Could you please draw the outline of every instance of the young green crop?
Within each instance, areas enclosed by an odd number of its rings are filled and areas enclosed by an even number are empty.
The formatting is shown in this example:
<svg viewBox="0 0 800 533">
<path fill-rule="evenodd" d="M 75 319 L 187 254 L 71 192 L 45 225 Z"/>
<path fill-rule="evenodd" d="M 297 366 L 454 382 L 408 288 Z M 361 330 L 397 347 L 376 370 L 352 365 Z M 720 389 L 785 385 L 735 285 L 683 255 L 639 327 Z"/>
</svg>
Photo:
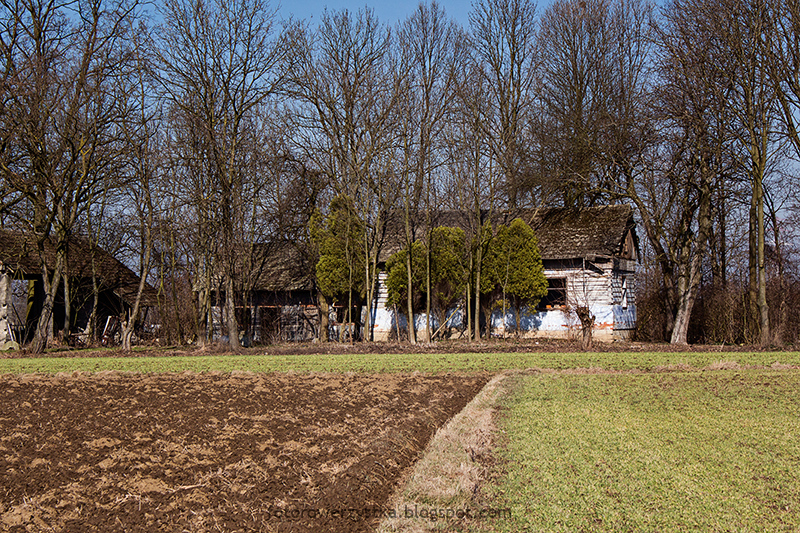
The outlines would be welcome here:
<svg viewBox="0 0 800 533">
<path fill-rule="evenodd" d="M 800 372 L 769 370 L 598 375 L 543 375 L 522 377 L 517 391 L 507 399 L 500 425 L 506 441 L 501 455 L 506 473 L 492 491 L 494 508 L 512 508 L 512 519 L 484 525 L 493 531 L 797 531 L 800 527 L 800 416 Z"/>
<path fill-rule="evenodd" d="M 647 372 L 669 366 L 702 368 L 721 362 L 736 362 L 741 365 L 769 366 L 775 363 L 800 365 L 800 352 L 747 352 L 735 353 L 701 352 L 670 353 L 666 352 L 628 353 L 465 353 L 443 354 L 334 354 L 292 355 L 226 355 L 188 356 L 92 357 L 88 358 L 68 357 L 0 359 L 0 373 L 46 373 L 112 370 L 146 372 L 216 371 L 289 372 L 411 372 L 488 371 L 493 372 L 509 369 L 542 368 L 559 370 L 577 368 L 642 371 Z"/>
</svg>

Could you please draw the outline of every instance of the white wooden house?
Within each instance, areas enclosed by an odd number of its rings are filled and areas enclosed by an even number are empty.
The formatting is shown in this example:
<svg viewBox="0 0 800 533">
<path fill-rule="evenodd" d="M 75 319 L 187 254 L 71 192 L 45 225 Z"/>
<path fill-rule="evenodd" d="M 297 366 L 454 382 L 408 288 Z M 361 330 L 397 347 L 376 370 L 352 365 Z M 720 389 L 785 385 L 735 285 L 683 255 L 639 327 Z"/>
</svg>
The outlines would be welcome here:
<svg viewBox="0 0 800 533">
<path fill-rule="evenodd" d="M 594 339 L 607 341 L 629 339 L 636 325 L 635 278 L 638 255 L 638 243 L 632 209 L 627 204 L 578 209 L 548 208 L 499 213 L 492 216 L 492 224 L 509 223 L 515 218 L 521 218 L 536 231 L 545 273 L 549 283 L 548 292 L 535 309 L 525 309 L 519 318 L 524 336 L 569 337 L 579 333 L 580 323 L 575 312 L 576 307 L 588 307 L 595 318 Z M 404 329 L 407 323 L 404 315 L 386 308 L 385 274 L 380 275 L 379 301 L 374 312 L 374 339 L 389 339 L 398 328 Z M 491 320 L 491 335 L 503 335 L 504 329 L 515 330 L 515 315 L 509 308 L 504 319 L 500 310 L 493 312 Z M 435 224 L 467 228 L 469 216 L 463 213 L 436 213 Z M 448 325 L 460 331 L 464 315 L 463 311 L 455 313 Z M 418 330 L 425 328 L 427 321 L 425 315 L 416 315 L 415 322 Z M 384 253 L 386 257 L 400 246 L 391 242 Z M 432 316 L 434 331 L 440 326 Z"/>
</svg>

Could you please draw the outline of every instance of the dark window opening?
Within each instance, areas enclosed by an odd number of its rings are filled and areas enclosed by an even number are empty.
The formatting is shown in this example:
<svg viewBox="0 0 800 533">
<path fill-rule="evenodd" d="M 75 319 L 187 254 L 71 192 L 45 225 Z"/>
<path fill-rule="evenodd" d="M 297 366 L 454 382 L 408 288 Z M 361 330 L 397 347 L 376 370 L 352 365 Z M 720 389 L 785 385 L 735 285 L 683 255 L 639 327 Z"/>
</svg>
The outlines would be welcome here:
<svg viewBox="0 0 800 533">
<path fill-rule="evenodd" d="M 544 310 L 563 307 L 567 305 L 567 297 L 566 278 L 552 278 L 547 280 L 548 284 L 547 294 L 542 298 L 538 305 L 538 309 Z"/>
</svg>

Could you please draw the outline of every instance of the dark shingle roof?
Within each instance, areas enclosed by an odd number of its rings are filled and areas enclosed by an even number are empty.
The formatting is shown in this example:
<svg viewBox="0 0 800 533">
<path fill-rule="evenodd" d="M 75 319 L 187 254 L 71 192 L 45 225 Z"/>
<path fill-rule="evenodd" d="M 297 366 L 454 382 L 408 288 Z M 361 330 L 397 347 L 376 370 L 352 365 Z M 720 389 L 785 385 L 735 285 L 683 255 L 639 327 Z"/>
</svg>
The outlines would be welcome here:
<svg viewBox="0 0 800 533">
<path fill-rule="evenodd" d="M 493 212 L 491 225 L 508 224 L 515 218 L 521 218 L 533 228 L 536 233 L 542 258 L 546 260 L 585 258 L 601 256 L 621 256 L 626 238 L 631 231 L 636 243 L 635 225 L 632 208 L 626 204 L 585 208 L 546 208 Z M 387 222 L 385 246 L 380 259 L 384 261 L 405 246 L 405 230 L 402 213 L 394 211 Z M 468 235 L 475 233 L 474 214 L 464 211 L 438 211 L 431 214 L 431 226 L 461 227 Z M 425 226 L 425 213 L 420 213 L 415 222 L 415 239 L 422 239 Z M 488 212 L 483 211 L 482 218 L 488 217 Z"/>
<path fill-rule="evenodd" d="M 579 209 L 557 208 L 546 208 L 493 213 L 493 226 L 509 223 L 515 218 L 521 218 L 533 228 L 537 235 L 542 258 L 546 260 L 593 258 L 599 256 L 618 257 L 622 255 L 623 247 L 629 232 L 633 234 L 635 243 L 635 226 L 632 209 L 627 204 Z M 291 291 L 310 290 L 314 287 L 313 272 L 313 257 L 303 244 L 287 242 L 255 243 L 251 256 L 249 250 L 240 254 L 238 267 L 250 273 L 249 286 L 258 291 Z M 378 262 L 383 262 L 405 245 L 405 228 L 402 213 L 397 211 L 392 213 L 386 223 L 385 238 Z M 466 211 L 438 211 L 431 214 L 431 226 L 461 227 L 468 235 L 474 233 L 474 219 Z M 423 238 L 425 214 L 421 213 L 414 224 L 416 228 L 415 239 Z M 252 256 L 252 261 L 243 259 Z"/>
<path fill-rule="evenodd" d="M 603 256 L 613 257 L 622 255 L 624 244 L 629 232 L 633 232 L 635 240 L 635 224 L 631 207 L 626 205 L 613 205 L 578 209 L 562 208 L 545 208 L 504 215 L 504 222 L 508 223 L 518 216 L 527 222 L 534 230 L 539 240 L 539 247 L 543 259 L 561 259 L 584 258 Z"/>
<path fill-rule="evenodd" d="M 250 269 L 250 280 L 252 288 L 263 291 L 300 291 L 313 289 L 313 266 L 307 249 L 301 244 L 285 242 L 255 244 L 252 251 Z"/>
<path fill-rule="evenodd" d="M 22 278 L 36 276 L 41 273 L 41 265 L 35 237 L 30 234 L 8 230 L 0 230 L 0 260 L 8 268 L 14 271 L 15 276 Z M 100 248 L 94 248 L 94 256 L 101 290 L 111 290 L 126 302 L 132 305 L 135 300 L 139 282 L 139 277 L 122 263 L 110 254 Z M 92 250 L 88 242 L 82 238 L 74 237 L 69 240 L 67 272 L 71 278 L 92 278 Z M 52 240 L 46 240 L 44 249 L 45 263 L 52 269 L 56 262 L 56 247 Z M 157 304 L 157 292 L 152 286 L 146 283 L 142 297 L 142 305 L 153 306 Z"/>
</svg>

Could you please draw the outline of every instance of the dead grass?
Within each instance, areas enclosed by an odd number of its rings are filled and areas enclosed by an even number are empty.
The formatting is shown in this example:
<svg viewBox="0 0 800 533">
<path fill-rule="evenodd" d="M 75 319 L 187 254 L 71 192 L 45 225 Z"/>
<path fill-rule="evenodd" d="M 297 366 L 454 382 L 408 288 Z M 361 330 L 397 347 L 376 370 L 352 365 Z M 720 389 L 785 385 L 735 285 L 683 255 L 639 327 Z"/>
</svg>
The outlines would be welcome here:
<svg viewBox="0 0 800 533">
<path fill-rule="evenodd" d="M 657 373 L 668 372 L 683 372 L 697 370 L 690 365 L 686 363 L 677 363 L 679 364 L 659 365 L 654 367 L 653 372 Z"/>
<path fill-rule="evenodd" d="M 720 370 L 741 370 L 742 368 L 737 362 L 733 361 L 720 361 L 711 364 L 704 368 L 704 370 L 713 370 L 711 371 Z"/>
<path fill-rule="evenodd" d="M 388 507 L 396 511 L 395 516 L 384 519 L 378 527 L 378 533 L 398 532 L 419 533 L 447 529 L 457 517 L 449 517 L 440 515 L 474 508 L 479 489 L 487 480 L 494 434 L 496 430 L 493 420 L 498 398 L 507 390 L 510 376 L 521 373 L 517 371 L 507 371 L 495 376 L 466 407 L 443 427 L 438 430 L 404 484 L 396 493 Z M 421 513 L 423 509 L 427 511 L 436 510 L 440 516 L 432 519 L 429 512 Z"/>
</svg>

